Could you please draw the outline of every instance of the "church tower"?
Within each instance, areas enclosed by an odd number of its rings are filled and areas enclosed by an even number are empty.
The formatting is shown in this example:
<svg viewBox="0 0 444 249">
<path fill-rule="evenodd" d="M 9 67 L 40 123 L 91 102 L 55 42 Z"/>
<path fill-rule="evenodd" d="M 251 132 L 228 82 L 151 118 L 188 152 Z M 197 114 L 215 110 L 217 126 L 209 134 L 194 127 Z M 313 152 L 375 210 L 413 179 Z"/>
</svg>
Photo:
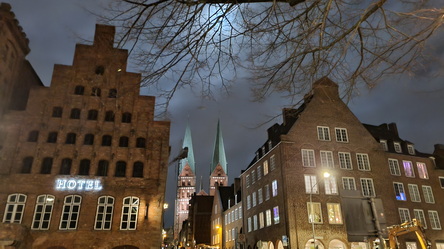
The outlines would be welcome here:
<svg viewBox="0 0 444 249">
<path fill-rule="evenodd" d="M 193 193 L 196 191 L 196 187 L 195 164 L 194 155 L 192 143 L 191 133 L 189 125 L 187 125 L 183 142 L 183 149 L 187 148 L 188 152 L 187 157 L 180 160 L 178 167 L 177 187 L 176 202 L 175 211 L 174 234 L 174 238 L 177 239 L 180 231 L 181 231 L 183 221 L 188 218 L 189 208 L 189 202 Z"/>
<path fill-rule="evenodd" d="M 222 134 L 220 127 L 220 121 L 218 120 L 217 126 L 217 130 L 214 148 L 213 157 L 211 164 L 210 173 L 210 185 L 209 183 L 210 191 L 210 195 L 213 196 L 215 195 L 216 185 L 221 186 L 228 186 L 228 177 L 226 157 L 225 152 Z"/>
</svg>

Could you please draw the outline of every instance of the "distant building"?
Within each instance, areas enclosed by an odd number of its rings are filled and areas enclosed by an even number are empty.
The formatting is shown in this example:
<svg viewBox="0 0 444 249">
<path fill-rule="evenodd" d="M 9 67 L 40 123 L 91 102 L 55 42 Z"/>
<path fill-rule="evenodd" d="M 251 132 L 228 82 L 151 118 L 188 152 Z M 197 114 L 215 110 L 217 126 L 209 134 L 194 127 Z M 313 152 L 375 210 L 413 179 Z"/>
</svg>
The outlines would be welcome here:
<svg viewBox="0 0 444 249">
<path fill-rule="evenodd" d="M 245 244 L 246 248 L 275 249 L 290 248 L 332 248 L 371 248 L 378 237 L 383 238 L 387 236 L 387 227 L 415 218 L 419 219 L 426 228 L 426 233 L 432 244 L 432 248 L 444 248 L 444 235 L 441 224 L 444 213 L 444 207 L 438 200 L 444 199 L 444 171 L 435 165 L 435 156 L 421 153 L 415 150 L 413 143 L 400 139 L 394 124 L 377 126 L 363 125 L 353 114 L 339 97 L 337 85 L 326 77 L 314 83 L 312 91 L 305 97 L 304 102 L 298 109 L 283 109 L 283 123 L 274 125 L 268 129 L 268 140 L 257 150 L 255 159 L 241 175 L 244 228 Z M 401 248 L 418 248 L 414 234 L 408 234 L 399 239 Z M 434 153 L 440 152 L 442 158 L 442 147 L 438 146 Z"/>
<path fill-rule="evenodd" d="M 0 152 L 0 240 L 1 246 L 10 245 L 15 248 L 160 248 L 162 240 L 161 228 L 169 151 L 169 121 L 154 121 L 155 98 L 150 96 L 139 96 L 141 74 L 126 72 L 128 51 L 113 47 L 115 28 L 111 26 L 97 25 L 93 45 L 76 44 L 73 66 L 55 65 L 50 87 L 38 86 L 30 88 L 26 108 L 22 111 L 7 111 L 0 123 L 0 133 L 5 134 Z"/>
<path fill-rule="evenodd" d="M 215 196 L 215 190 L 216 186 L 228 186 L 228 171 L 224 145 L 222 133 L 220 126 L 220 121 L 218 121 L 214 148 L 211 166 L 210 171 L 210 176 L 209 191 L 210 195 Z"/>
<path fill-rule="evenodd" d="M 190 232 L 184 243 L 186 247 L 201 249 L 211 247 L 211 220 L 213 205 L 214 196 L 208 196 L 205 192 L 201 192 L 193 195 L 190 201 L 190 211 L 188 220 L 189 228 Z"/>
</svg>

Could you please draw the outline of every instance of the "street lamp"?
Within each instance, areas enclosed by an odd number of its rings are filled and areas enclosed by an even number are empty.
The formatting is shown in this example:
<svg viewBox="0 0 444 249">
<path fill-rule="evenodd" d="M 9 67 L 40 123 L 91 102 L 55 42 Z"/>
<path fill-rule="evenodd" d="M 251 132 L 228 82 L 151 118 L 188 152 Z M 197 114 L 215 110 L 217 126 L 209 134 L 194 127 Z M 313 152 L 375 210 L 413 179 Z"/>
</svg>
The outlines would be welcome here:
<svg viewBox="0 0 444 249">
<path fill-rule="evenodd" d="M 312 199 L 312 195 L 313 193 L 314 187 L 318 185 L 319 181 L 315 181 L 317 182 L 315 184 L 311 186 L 311 189 L 309 197 L 310 209 L 310 215 L 312 226 L 312 233 L 313 245 L 313 249 L 316 249 L 315 231 L 314 220 L 314 211 Z M 324 172 L 323 175 L 323 179 L 326 179 L 330 177 L 332 175 L 328 172 Z"/>
</svg>

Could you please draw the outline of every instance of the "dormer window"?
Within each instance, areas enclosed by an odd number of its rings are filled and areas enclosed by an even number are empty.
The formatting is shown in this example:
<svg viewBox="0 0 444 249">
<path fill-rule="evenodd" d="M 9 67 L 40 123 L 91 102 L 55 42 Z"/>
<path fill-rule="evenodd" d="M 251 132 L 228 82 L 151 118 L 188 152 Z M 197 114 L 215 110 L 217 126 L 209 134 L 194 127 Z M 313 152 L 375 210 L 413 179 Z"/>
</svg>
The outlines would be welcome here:
<svg viewBox="0 0 444 249">
<path fill-rule="evenodd" d="M 387 142 L 386 140 L 380 140 L 380 142 L 381 146 L 384 151 L 388 151 L 388 147 Z"/>
<path fill-rule="evenodd" d="M 415 150 L 413 145 L 407 145 L 408 153 L 412 155 L 415 155 Z"/>
<path fill-rule="evenodd" d="M 394 142 L 394 148 L 397 153 L 402 153 L 401 144 L 398 142 Z"/>
</svg>

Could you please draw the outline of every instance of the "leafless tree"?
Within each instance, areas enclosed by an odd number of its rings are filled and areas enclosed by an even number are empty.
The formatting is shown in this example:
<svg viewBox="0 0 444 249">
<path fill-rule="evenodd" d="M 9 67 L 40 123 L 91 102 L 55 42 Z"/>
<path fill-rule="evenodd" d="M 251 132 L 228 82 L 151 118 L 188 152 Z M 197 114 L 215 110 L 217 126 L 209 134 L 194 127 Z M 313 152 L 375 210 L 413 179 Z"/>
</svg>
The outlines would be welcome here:
<svg viewBox="0 0 444 249">
<path fill-rule="evenodd" d="M 228 90 L 238 75 L 246 77 L 257 99 L 261 99 L 274 92 L 284 93 L 291 97 L 307 91 L 314 80 L 327 76 L 339 83 L 344 96 L 350 97 L 360 83 L 372 88 L 384 75 L 410 72 L 423 64 L 425 43 L 441 28 L 444 20 L 444 7 L 440 0 L 292 0 L 284 1 L 248 0 L 118 0 L 110 6 L 108 21 L 120 28 L 119 46 L 129 48 L 144 76 L 143 85 L 157 87 L 168 104 L 179 88 L 188 87 L 199 90 L 204 97 L 212 97 L 215 90 Z"/>
</svg>

